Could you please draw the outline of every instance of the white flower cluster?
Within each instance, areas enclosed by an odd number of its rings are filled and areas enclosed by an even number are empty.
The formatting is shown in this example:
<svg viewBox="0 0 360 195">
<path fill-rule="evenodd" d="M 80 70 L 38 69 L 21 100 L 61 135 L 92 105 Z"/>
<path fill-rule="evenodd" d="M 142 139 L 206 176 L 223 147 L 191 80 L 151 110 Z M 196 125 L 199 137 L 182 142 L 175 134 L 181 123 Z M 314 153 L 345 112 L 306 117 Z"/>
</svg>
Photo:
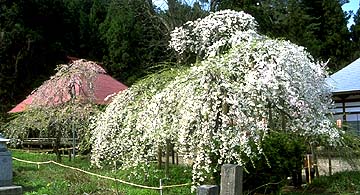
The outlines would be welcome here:
<svg viewBox="0 0 360 195">
<path fill-rule="evenodd" d="M 229 39 L 235 32 L 242 31 L 256 31 L 257 24 L 254 18 L 250 15 L 243 12 L 238 12 L 230 10 L 225 10 L 213 13 L 203 19 L 199 19 L 195 21 L 190 21 L 186 23 L 181 27 L 177 27 L 171 33 L 170 47 L 177 51 L 180 55 L 194 53 L 203 58 L 219 54 L 230 46 Z"/>
<path fill-rule="evenodd" d="M 154 152 L 150 153 L 138 152 L 140 148 L 153 147 L 154 144 L 150 142 L 144 136 L 144 131 L 137 126 L 141 122 L 142 118 L 139 113 L 144 107 L 158 91 L 178 74 L 179 70 L 173 70 L 166 72 L 167 74 L 154 75 L 134 85 L 130 88 L 118 94 L 108 106 L 106 111 L 93 120 L 93 124 L 89 128 L 93 129 L 92 134 L 92 141 L 93 145 L 92 156 L 92 162 L 98 166 L 102 165 L 102 160 L 111 163 L 118 161 L 122 162 L 124 168 L 131 166 L 136 166 L 140 164 L 145 165 L 147 164 L 146 160 L 155 156 Z"/>
<path fill-rule="evenodd" d="M 321 65 L 315 62 L 303 48 L 286 41 L 270 39 L 251 30 L 255 25 L 252 17 L 241 12 L 225 11 L 197 21 L 197 38 L 181 35 L 179 39 L 174 36 L 181 31 L 177 28 L 174 34 L 172 46 L 181 53 L 186 50 L 210 52 L 205 56 L 210 56 L 212 43 L 224 39 L 232 45 L 226 54 L 210 57 L 188 69 L 179 71 L 171 76 L 163 78 L 161 74 L 150 82 L 137 84 L 117 96 L 114 100 L 93 124 L 93 141 L 92 162 L 99 166 L 106 162 L 121 161 L 124 167 L 146 165 L 155 158 L 159 147 L 164 147 L 168 141 L 174 144 L 177 151 L 186 154 L 185 158 L 193 159 L 193 184 L 204 181 L 209 173 L 216 171 L 216 164 L 235 162 L 241 165 L 245 163 L 243 156 L 251 159 L 262 153 L 261 142 L 268 133 L 274 130 L 283 130 L 313 139 L 323 138 L 334 144 L 340 136 L 327 116 L 331 101 L 324 81 L 326 74 Z M 229 25 L 214 33 L 214 23 L 205 24 L 210 19 Z M 232 22 L 235 17 L 239 26 L 234 31 Z M 188 43 L 184 44 L 185 38 Z"/>
</svg>

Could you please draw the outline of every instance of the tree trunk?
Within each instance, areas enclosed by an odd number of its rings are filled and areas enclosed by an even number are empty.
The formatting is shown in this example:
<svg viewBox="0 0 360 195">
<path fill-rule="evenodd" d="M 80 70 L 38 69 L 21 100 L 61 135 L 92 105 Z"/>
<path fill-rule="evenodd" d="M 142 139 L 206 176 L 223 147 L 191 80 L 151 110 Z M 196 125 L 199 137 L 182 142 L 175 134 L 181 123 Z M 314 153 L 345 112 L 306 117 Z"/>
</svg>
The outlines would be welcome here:
<svg viewBox="0 0 360 195">
<path fill-rule="evenodd" d="M 283 132 L 287 131 L 286 130 L 286 119 L 285 112 L 283 111 L 281 111 L 281 127 Z M 282 100 L 281 102 L 281 106 L 283 107 L 284 110 L 284 103 L 285 105 L 284 100 Z"/>
<path fill-rule="evenodd" d="M 61 162 L 61 154 L 59 149 L 60 147 L 61 135 L 60 131 L 58 127 L 56 127 L 56 129 L 55 136 L 56 134 L 55 141 L 55 147 L 54 151 L 56 155 L 56 160 L 57 162 Z"/>
<path fill-rule="evenodd" d="M 329 176 L 333 175 L 332 174 L 332 158 L 330 149 L 328 149 L 328 166 Z"/>
<path fill-rule="evenodd" d="M 268 112 L 269 111 L 268 115 L 269 113 L 268 118 L 268 128 L 272 130 L 273 129 L 272 118 L 272 111 L 271 104 L 268 100 L 268 110 L 269 108 Z"/>
<path fill-rule="evenodd" d="M 175 164 L 175 157 L 174 144 L 171 144 L 171 152 L 172 160 L 172 164 Z"/>
<path fill-rule="evenodd" d="M 169 177 L 169 172 L 170 156 L 170 149 L 171 145 L 169 140 L 166 140 L 166 150 L 165 157 L 166 155 L 165 170 L 165 176 L 168 177 Z"/>
<path fill-rule="evenodd" d="M 162 165 L 162 148 L 159 144 L 158 151 L 158 169 L 161 169 Z"/>
<path fill-rule="evenodd" d="M 176 165 L 180 164 L 179 163 L 179 155 L 176 151 L 175 155 L 176 153 Z"/>
</svg>

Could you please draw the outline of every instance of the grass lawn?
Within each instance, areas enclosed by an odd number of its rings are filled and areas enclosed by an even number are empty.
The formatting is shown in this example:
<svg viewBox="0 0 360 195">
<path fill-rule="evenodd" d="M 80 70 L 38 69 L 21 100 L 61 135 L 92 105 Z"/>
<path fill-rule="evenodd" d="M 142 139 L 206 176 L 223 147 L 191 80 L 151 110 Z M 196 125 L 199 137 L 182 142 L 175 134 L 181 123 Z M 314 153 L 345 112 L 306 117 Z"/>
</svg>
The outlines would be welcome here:
<svg viewBox="0 0 360 195">
<path fill-rule="evenodd" d="M 35 164 L 29 164 L 13 160 L 13 167 L 14 173 L 13 184 L 23 186 L 24 195 L 40 194 L 55 195 L 97 194 L 106 195 L 114 194 L 119 195 L 159 195 L 159 190 L 150 190 L 134 187 L 109 180 L 98 178 L 78 171 L 65 168 L 52 164 L 46 164 L 38 166 Z M 63 164 L 79 168 L 84 170 L 102 175 L 120 179 L 134 183 L 149 186 L 159 187 L 159 180 L 162 179 L 164 185 L 191 183 L 191 169 L 183 166 L 170 166 L 170 178 L 164 179 L 165 175 L 163 170 L 157 171 L 154 167 L 150 167 L 151 177 L 146 180 L 144 176 L 132 177 L 130 171 L 114 170 L 110 168 L 100 169 L 95 168 L 90 165 L 88 157 L 84 156 L 77 156 L 74 161 L 68 161 L 68 158 L 63 157 Z M 32 161 L 44 161 L 55 160 L 55 154 L 31 153 L 16 150 L 12 150 L 12 156 L 20 159 Z M 191 194 L 190 190 L 190 186 L 165 189 L 163 191 L 163 195 Z"/>
<path fill-rule="evenodd" d="M 13 160 L 14 178 L 14 184 L 23 186 L 24 194 L 27 195 L 39 194 L 56 195 L 83 195 L 90 194 L 94 195 L 98 194 L 105 195 L 159 195 L 159 190 L 150 190 L 134 187 L 109 180 L 98 178 L 78 171 L 65 168 L 52 164 L 47 164 L 38 166 L 35 164 L 29 164 Z M 136 177 L 128 177 L 131 175 L 130 171 L 119 170 L 115 171 L 111 168 L 99 169 L 90 166 L 88 157 L 84 156 L 77 156 L 74 161 L 68 161 L 68 157 L 63 157 L 63 164 L 79 168 L 84 170 L 102 175 L 120 179 L 134 183 L 148 186 L 159 187 L 159 179 L 162 179 L 164 185 L 191 183 L 191 170 L 189 167 L 172 165 L 170 168 L 170 178 L 164 179 L 165 175 L 163 170 L 157 171 L 154 166 L 150 167 L 151 176 L 146 181 L 143 175 Z M 360 171 L 349 171 L 335 174 L 329 177 L 324 176 L 314 180 L 312 184 L 301 189 L 296 189 L 286 186 L 280 195 L 310 195 L 314 194 L 321 195 L 330 195 L 334 194 L 341 195 L 360 194 Z M 55 160 L 55 154 L 35 153 L 30 153 L 22 151 L 14 150 L 12 152 L 13 157 L 31 161 L 44 161 Z M 180 187 L 162 190 L 164 195 L 184 195 L 195 194 L 190 192 L 190 186 Z"/>
<path fill-rule="evenodd" d="M 283 195 L 314 195 L 312 194 L 321 195 L 330 195 L 334 194 L 339 195 L 351 195 L 360 194 L 360 171 L 345 171 L 343 172 L 336 173 L 331 176 L 322 176 L 319 178 L 314 180 L 312 184 L 305 187 L 301 189 L 295 189 L 281 193 Z"/>
</svg>

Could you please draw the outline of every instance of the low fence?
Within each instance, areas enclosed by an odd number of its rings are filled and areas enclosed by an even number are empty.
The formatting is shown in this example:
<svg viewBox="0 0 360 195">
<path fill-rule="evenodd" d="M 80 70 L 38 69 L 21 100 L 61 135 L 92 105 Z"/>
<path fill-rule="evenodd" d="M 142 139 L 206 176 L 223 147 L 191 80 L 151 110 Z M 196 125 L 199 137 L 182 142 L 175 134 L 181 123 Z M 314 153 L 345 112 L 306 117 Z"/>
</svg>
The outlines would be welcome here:
<svg viewBox="0 0 360 195">
<path fill-rule="evenodd" d="M 119 179 L 101 175 L 87 171 L 83 170 L 79 168 L 73 167 L 56 162 L 51 160 L 52 161 L 47 161 L 39 162 L 24 160 L 14 157 L 12 157 L 12 159 L 21 162 L 31 164 L 36 164 L 38 167 L 39 170 L 40 166 L 40 165 L 49 164 L 53 164 L 66 168 L 74 170 L 90 175 L 100 178 L 109 180 L 132 186 L 142 188 L 144 189 L 159 190 L 161 195 L 162 195 L 163 188 L 164 189 L 168 188 L 172 188 L 179 187 L 188 186 L 192 185 L 191 183 L 172 185 L 163 186 L 161 180 L 160 181 L 160 185 L 159 187 L 147 186 L 133 183 Z"/>
<path fill-rule="evenodd" d="M 55 146 L 55 144 L 56 138 L 26 138 L 28 139 L 24 139 L 22 143 L 23 146 L 27 146 L 28 148 L 34 146 L 38 146 L 41 148 L 45 146 Z M 61 138 L 60 141 L 60 146 L 72 146 L 73 142 L 73 139 L 71 138 Z M 76 144 L 78 141 L 77 137 L 75 140 Z"/>
<path fill-rule="evenodd" d="M 242 195 L 243 171 L 242 167 L 238 165 L 226 164 L 221 167 L 221 186 L 211 185 L 202 185 L 197 188 L 197 195 Z M 167 188 L 171 188 L 187 186 L 193 185 L 190 183 L 173 185 L 169 185 L 163 186 L 161 180 L 159 187 L 149 186 L 142 185 L 133 183 L 119 179 L 94 173 L 80 169 L 80 168 L 73 167 L 56 162 L 51 160 L 51 161 L 36 162 L 32 161 L 24 160 L 14 157 L 11 159 L 21 162 L 31 164 L 36 164 L 40 169 L 40 165 L 50 164 L 54 164 L 64 168 L 75 170 L 80 172 L 100 178 L 109 180 L 136 187 L 146 189 L 154 190 L 158 190 L 161 195 L 163 194 L 163 190 Z"/>
</svg>

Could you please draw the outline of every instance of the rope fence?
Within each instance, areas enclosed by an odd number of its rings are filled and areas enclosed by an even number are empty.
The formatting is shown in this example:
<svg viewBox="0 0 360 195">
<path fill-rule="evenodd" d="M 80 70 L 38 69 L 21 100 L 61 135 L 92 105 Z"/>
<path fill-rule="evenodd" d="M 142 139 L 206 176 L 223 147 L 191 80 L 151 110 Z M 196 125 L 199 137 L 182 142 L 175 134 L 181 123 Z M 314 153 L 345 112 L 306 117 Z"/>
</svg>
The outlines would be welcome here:
<svg viewBox="0 0 360 195">
<path fill-rule="evenodd" d="M 24 160 L 14 157 L 12 157 L 12 159 L 20 162 L 31 164 L 35 164 L 39 167 L 38 168 L 43 164 L 53 164 L 66 168 L 74 170 L 87 174 L 100 178 L 101 178 L 118 182 L 128 185 L 141 188 L 154 190 L 158 190 L 162 191 L 163 189 L 168 188 L 182 187 L 191 185 L 191 183 L 182 184 L 163 186 L 162 187 L 161 183 L 159 187 L 155 187 L 142 185 L 129 182 L 119 179 L 101 175 L 87 171 L 83 170 L 79 168 L 73 167 L 56 162 L 51 160 L 52 161 L 37 162 Z"/>
<path fill-rule="evenodd" d="M 31 151 L 33 153 L 39 153 L 50 152 L 54 152 L 54 149 L 40 149 L 42 148 L 38 149 L 15 149 L 13 148 L 10 150 L 15 151 L 23 151 L 27 152 Z M 62 151 L 68 151 L 73 149 L 73 147 L 69 147 L 67 148 L 60 148 L 57 150 Z"/>
</svg>

